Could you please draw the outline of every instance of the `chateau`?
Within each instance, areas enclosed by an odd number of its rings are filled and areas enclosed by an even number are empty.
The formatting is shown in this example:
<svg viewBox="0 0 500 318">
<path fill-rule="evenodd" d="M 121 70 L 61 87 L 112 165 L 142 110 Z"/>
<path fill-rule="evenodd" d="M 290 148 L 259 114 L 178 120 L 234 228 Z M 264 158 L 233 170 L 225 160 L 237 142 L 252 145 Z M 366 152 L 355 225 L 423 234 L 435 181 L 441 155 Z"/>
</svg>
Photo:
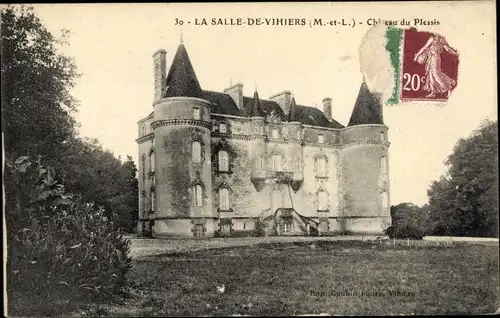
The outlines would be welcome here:
<svg viewBox="0 0 500 318">
<path fill-rule="evenodd" d="M 387 125 L 383 124 L 382 109 L 379 96 L 370 92 L 366 84 L 362 82 L 347 128 L 332 118 L 331 98 L 323 98 L 323 111 L 297 103 L 291 93 L 285 90 L 266 99 L 260 98 L 256 90 L 251 98 L 243 95 L 243 84 L 233 84 L 222 92 L 202 90 L 184 45 L 180 43 L 167 73 L 166 52 L 161 49 L 154 54 L 154 110 L 138 122 L 139 178 L 139 235 L 194 237 L 261 235 L 329 235 L 363 233 L 380 235 L 390 223 Z"/>
</svg>

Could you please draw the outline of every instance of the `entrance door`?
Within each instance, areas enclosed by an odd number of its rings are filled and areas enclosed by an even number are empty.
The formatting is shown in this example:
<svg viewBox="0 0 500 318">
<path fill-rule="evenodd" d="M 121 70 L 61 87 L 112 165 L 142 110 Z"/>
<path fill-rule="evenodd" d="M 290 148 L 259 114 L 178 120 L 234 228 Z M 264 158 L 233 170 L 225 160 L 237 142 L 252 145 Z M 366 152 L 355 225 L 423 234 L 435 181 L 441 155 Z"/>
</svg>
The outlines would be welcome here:
<svg viewBox="0 0 500 318">
<path fill-rule="evenodd" d="M 221 229 L 220 229 L 222 237 L 223 236 L 230 236 L 231 234 L 231 223 L 223 223 L 225 224 L 221 224 Z"/>
</svg>

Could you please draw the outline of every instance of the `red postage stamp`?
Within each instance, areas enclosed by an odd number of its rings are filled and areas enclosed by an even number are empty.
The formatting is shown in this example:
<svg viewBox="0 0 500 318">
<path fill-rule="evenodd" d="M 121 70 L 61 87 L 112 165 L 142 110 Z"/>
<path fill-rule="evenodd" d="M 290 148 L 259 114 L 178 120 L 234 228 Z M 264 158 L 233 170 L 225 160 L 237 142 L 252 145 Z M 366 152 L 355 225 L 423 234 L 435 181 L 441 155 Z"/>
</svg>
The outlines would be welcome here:
<svg viewBox="0 0 500 318">
<path fill-rule="evenodd" d="M 458 51 L 450 46 L 445 38 L 441 35 L 429 32 L 420 32 L 413 28 L 404 30 L 404 42 L 402 58 L 401 79 L 401 101 L 408 101 L 416 100 L 423 101 L 446 101 L 457 84 L 459 56 Z"/>
</svg>

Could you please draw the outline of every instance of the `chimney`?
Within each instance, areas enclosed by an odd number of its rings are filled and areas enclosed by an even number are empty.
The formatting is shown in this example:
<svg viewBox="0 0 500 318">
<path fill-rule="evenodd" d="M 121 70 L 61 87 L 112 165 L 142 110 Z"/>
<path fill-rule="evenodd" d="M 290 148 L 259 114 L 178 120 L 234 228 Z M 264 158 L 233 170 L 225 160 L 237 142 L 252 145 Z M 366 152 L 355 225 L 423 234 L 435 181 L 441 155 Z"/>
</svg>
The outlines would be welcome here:
<svg viewBox="0 0 500 318">
<path fill-rule="evenodd" d="M 228 94 L 234 101 L 239 109 L 242 109 L 244 105 L 243 104 L 243 84 L 241 83 L 237 83 L 233 85 L 232 85 L 224 90 L 224 93 Z"/>
<path fill-rule="evenodd" d="M 330 121 L 332 120 L 332 100 L 330 97 L 326 97 L 322 100 L 323 104 L 323 112 L 325 117 Z"/>
<path fill-rule="evenodd" d="M 163 98 L 166 91 L 166 51 L 163 49 L 161 49 L 156 51 L 153 55 L 154 65 L 154 101 Z"/>
<path fill-rule="evenodd" d="M 291 98 L 292 95 L 290 91 L 286 90 L 285 90 L 270 97 L 270 100 L 275 101 L 281 107 L 285 114 L 286 115 L 288 116 L 290 110 Z"/>
</svg>

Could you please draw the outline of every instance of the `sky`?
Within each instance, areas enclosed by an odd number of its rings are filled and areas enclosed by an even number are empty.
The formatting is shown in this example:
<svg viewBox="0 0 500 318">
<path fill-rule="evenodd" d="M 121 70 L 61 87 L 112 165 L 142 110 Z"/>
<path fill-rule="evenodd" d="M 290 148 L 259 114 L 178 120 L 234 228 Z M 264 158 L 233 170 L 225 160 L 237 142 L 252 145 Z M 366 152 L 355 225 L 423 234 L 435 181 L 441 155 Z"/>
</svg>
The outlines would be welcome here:
<svg viewBox="0 0 500 318">
<path fill-rule="evenodd" d="M 70 46 L 63 48 L 63 53 L 74 58 L 81 75 L 72 93 L 81 103 L 75 117 L 81 125 L 80 135 L 98 138 L 104 147 L 121 156 L 131 155 L 137 163 L 137 121 L 153 111 L 153 53 L 160 48 L 167 50 L 167 68 L 173 59 L 182 31 L 184 43 L 203 89 L 221 91 L 232 83 L 244 83 L 244 94 L 251 97 L 256 86 L 262 99 L 284 90 L 293 90 L 297 103 L 322 108 L 323 97 L 331 97 L 333 118 L 347 126 L 362 79 L 358 50 L 364 35 L 370 28 L 367 24 L 369 19 L 395 20 L 420 18 L 428 21 L 439 20 L 439 26 L 416 26 L 420 30 L 439 32 L 460 54 L 458 84 L 446 104 L 419 103 L 413 102 L 384 107 L 384 122 L 388 126 L 391 205 L 406 202 L 421 204 L 427 203 L 427 190 L 432 181 L 438 179 L 445 171 L 444 162 L 459 138 L 467 137 L 485 118 L 497 120 L 495 7 L 493 1 L 454 2 L 356 3 L 178 4 L 56 4 L 35 5 L 35 11 L 49 30 L 57 35 L 62 28 L 71 30 Z M 195 25 L 195 19 L 254 18 L 267 18 L 343 19 L 366 22 L 353 27 L 331 26 L 324 27 L 294 26 L 209 26 Z M 185 23 L 176 26 L 176 19 Z"/>
</svg>

